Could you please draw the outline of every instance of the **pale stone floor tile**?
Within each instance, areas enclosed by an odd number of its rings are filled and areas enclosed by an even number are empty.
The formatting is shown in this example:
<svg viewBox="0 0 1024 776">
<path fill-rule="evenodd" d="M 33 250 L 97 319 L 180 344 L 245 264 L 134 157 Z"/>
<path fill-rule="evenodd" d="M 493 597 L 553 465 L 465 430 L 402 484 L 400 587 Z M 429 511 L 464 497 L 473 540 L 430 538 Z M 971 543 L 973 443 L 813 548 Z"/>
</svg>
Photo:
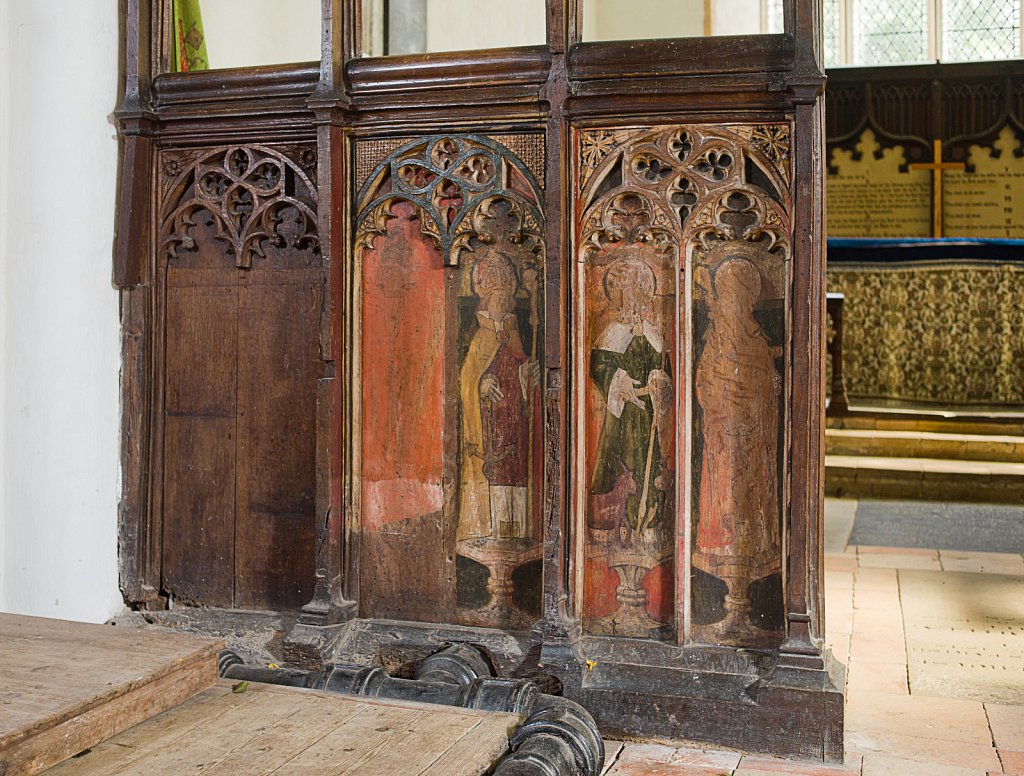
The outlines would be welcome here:
<svg viewBox="0 0 1024 776">
<path fill-rule="evenodd" d="M 1024 752 L 1024 706 L 1015 706 L 991 703 L 985 703 L 985 707 L 996 748 Z"/>
<path fill-rule="evenodd" d="M 854 633 L 865 633 L 874 634 L 880 632 L 902 632 L 903 625 L 902 606 L 898 605 L 890 609 L 855 609 L 853 615 Z"/>
<path fill-rule="evenodd" d="M 905 663 L 890 663 L 852 660 L 848 666 L 847 675 L 847 691 L 853 693 L 868 692 L 898 695 L 909 695 L 907 680 L 907 669 Z"/>
<path fill-rule="evenodd" d="M 855 626 L 850 645 L 850 661 L 855 662 L 868 662 L 883 655 L 888 662 L 906 664 L 907 656 L 902 630 L 892 631 L 871 631 L 858 628 L 855 621 Z"/>
<path fill-rule="evenodd" d="M 910 569 L 942 571 L 937 550 L 932 550 L 922 554 L 910 552 L 888 553 L 858 553 L 858 559 L 861 569 L 871 568 L 884 569 Z"/>
<path fill-rule="evenodd" d="M 859 568 L 854 577 L 855 596 L 858 590 L 867 590 L 882 591 L 897 590 L 897 577 L 894 569 L 878 568 Z"/>
<path fill-rule="evenodd" d="M 624 745 L 624 742 L 609 739 L 605 739 L 604 743 L 605 747 L 605 765 L 602 774 L 607 773 L 614 765 Z"/>
<path fill-rule="evenodd" d="M 631 762 L 618 762 L 607 772 L 608 776 L 731 776 L 733 771 L 716 768 L 659 762 L 629 761 Z"/>
<path fill-rule="evenodd" d="M 868 555 L 917 555 L 931 557 L 935 557 L 938 551 L 934 549 L 897 547 L 862 545 L 858 545 L 858 558 Z"/>
<path fill-rule="evenodd" d="M 696 748 L 680 747 L 673 755 L 670 761 L 673 764 L 711 768 L 716 768 L 731 773 L 739 764 L 741 756 L 738 752 L 707 750 Z"/>
<path fill-rule="evenodd" d="M 857 733 L 890 734 L 926 739 L 982 745 L 991 748 L 991 735 L 984 708 L 981 702 L 938 697 L 889 695 L 884 693 L 850 692 L 847 696 L 846 730 Z"/>
<path fill-rule="evenodd" d="M 881 753 L 913 760 L 970 768 L 999 771 L 1000 763 L 994 747 L 948 739 L 928 738 L 902 734 L 893 732 L 846 730 L 847 757 L 852 753 Z M 899 696 L 886 696 L 892 699 Z"/>
<path fill-rule="evenodd" d="M 634 743 L 626 742 L 622 748 L 618 758 L 619 762 L 629 762 L 633 761 L 648 762 L 660 762 L 665 763 L 669 762 L 678 747 L 668 745 L 652 743 Z"/>
<path fill-rule="evenodd" d="M 1004 772 L 1009 776 L 1024 776 L 1024 751 L 1013 751 L 1000 749 L 999 754 Z"/>
<path fill-rule="evenodd" d="M 752 756 L 744 756 L 740 762 L 740 766 L 735 772 L 736 776 L 762 776 L 766 774 L 773 776 L 787 775 L 792 776 L 855 776 L 860 773 L 860 757 L 847 758 L 848 762 L 841 765 L 836 765 L 813 763 L 808 763 L 782 759 Z"/>
<path fill-rule="evenodd" d="M 864 754 L 862 776 L 893 776 L 897 774 L 901 776 L 985 776 L 985 769 L 968 768 L 957 766 L 942 765 L 932 762 L 919 762 L 902 758 L 874 753 Z"/>
<path fill-rule="evenodd" d="M 854 591 L 853 604 L 855 610 L 866 609 L 879 609 L 885 611 L 898 610 L 900 605 L 899 593 L 894 583 L 892 589 L 879 589 L 855 587 Z"/>
<path fill-rule="evenodd" d="M 1024 575 L 1024 554 L 1011 553 L 964 552 L 956 551 L 940 550 L 940 561 L 943 571 L 954 572 L 987 573 L 1017 575 Z"/>
<path fill-rule="evenodd" d="M 856 552 L 848 554 L 844 551 L 843 553 L 825 553 L 824 560 L 826 575 L 830 573 L 852 573 L 856 571 L 858 567 Z"/>
</svg>

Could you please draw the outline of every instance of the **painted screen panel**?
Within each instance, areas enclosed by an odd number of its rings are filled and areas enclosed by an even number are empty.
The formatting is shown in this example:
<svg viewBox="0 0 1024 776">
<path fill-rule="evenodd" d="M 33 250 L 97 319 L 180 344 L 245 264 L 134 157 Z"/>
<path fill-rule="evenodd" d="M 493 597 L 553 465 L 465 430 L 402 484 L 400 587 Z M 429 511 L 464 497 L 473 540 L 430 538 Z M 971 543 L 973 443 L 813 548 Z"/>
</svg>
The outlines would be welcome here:
<svg viewBox="0 0 1024 776">
<path fill-rule="evenodd" d="M 778 641 L 782 624 L 782 542 L 787 261 L 789 254 L 789 126 L 773 124 L 585 130 L 578 135 L 577 251 L 580 264 L 577 311 L 582 320 L 576 378 L 586 395 L 579 398 L 581 448 L 578 504 L 584 516 L 582 596 L 583 625 L 587 633 L 735 645 L 759 645 Z"/>
<path fill-rule="evenodd" d="M 395 142 L 366 140 L 357 145 L 357 174 L 363 179 L 355 243 L 362 267 L 361 462 L 361 582 L 363 615 L 525 629 L 539 617 L 541 586 L 541 399 L 543 256 L 541 190 L 532 169 L 543 157 L 541 137 L 517 135 L 494 139 L 478 136 L 439 136 Z M 524 151 L 529 165 L 510 149 Z"/>
</svg>

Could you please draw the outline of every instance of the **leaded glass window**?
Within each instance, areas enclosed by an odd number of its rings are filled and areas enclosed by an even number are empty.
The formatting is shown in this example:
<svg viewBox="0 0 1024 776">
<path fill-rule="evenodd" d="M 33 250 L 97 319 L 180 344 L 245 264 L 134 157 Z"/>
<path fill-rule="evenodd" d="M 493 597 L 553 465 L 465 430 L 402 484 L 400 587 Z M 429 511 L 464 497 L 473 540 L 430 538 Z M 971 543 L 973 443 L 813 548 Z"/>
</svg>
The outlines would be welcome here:
<svg viewBox="0 0 1024 776">
<path fill-rule="evenodd" d="M 854 65 L 882 65 L 924 61 L 928 59 L 928 8 L 924 0 L 860 0 L 854 4 L 853 23 L 853 37 Z"/>
<path fill-rule="evenodd" d="M 843 9 L 840 0 L 824 0 L 823 7 L 824 61 L 826 67 L 834 66 L 840 64 L 842 60 L 841 44 L 842 16 Z"/>
<path fill-rule="evenodd" d="M 764 28 L 767 33 L 780 33 L 784 31 L 783 11 L 782 0 L 766 0 L 765 5 L 765 12 L 766 20 Z"/>
<path fill-rule="evenodd" d="M 1011 58 L 1020 55 L 1020 3 L 1001 0 L 944 0 L 942 19 L 942 59 L 953 61 Z"/>
</svg>

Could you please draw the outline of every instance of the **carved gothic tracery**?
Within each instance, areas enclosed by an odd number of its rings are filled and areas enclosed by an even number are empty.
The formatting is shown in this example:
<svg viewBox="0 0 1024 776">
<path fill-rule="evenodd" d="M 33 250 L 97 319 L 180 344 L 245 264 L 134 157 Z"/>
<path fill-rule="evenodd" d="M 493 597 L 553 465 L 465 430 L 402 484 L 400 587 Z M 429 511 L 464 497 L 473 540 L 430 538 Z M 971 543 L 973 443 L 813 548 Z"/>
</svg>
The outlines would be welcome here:
<svg viewBox="0 0 1024 776">
<path fill-rule="evenodd" d="M 409 142 L 394 151 L 369 176 L 358 194 L 356 248 L 365 247 L 385 228 L 391 202 L 398 200 L 409 202 L 421 213 L 421 231 L 432 236 L 448 264 L 455 264 L 468 241 L 475 233 L 474 218 L 487 198 L 499 195 L 511 202 L 518 213 L 522 230 L 536 235 L 540 234 L 542 199 L 541 188 L 536 178 L 525 164 L 501 145 L 488 138 L 477 136 L 440 136 Z"/>
<path fill-rule="evenodd" d="M 195 151 L 167 152 L 163 155 L 164 201 L 161 206 L 160 254 L 164 261 L 173 261 L 181 250 L 194 250 L 196 246 L 195 229 L 200 218 L 213 227 L 215 239 L 221 242 L 240 268 L 252 267 L 254 258 L 264 258 L 271 249 L 296 249 L 319 254 L 316 187 L 312 177 L 316 164 L 316 152 L 312 146 L 296 148 L 297 161 L 273 149 L 262 146 L 236 146 L 197 155 Z"/>
</svg>

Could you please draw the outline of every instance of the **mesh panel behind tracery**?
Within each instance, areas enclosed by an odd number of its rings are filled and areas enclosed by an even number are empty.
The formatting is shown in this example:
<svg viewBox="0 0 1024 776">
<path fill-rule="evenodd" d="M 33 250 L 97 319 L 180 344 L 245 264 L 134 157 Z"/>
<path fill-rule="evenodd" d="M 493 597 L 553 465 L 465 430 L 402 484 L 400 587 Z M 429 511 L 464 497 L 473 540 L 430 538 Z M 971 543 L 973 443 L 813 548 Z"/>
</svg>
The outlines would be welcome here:
<svg viewBox="0 0 1024 776">
<path fill-rule="evenodd" d="M 944 0 L 942 21 L 943 41 L 943 59 L 949 61 L 959 61 L 1010 58 L 1020 55 L 1020 0 Z"/>
<path fill-rule="evenodd" d="M 928 57 L 928 14 L 925 0 L 860 0 L 854 4 L 854 64 L 869 65 L 882 65 L 925 61 Z"/>
</svg>

